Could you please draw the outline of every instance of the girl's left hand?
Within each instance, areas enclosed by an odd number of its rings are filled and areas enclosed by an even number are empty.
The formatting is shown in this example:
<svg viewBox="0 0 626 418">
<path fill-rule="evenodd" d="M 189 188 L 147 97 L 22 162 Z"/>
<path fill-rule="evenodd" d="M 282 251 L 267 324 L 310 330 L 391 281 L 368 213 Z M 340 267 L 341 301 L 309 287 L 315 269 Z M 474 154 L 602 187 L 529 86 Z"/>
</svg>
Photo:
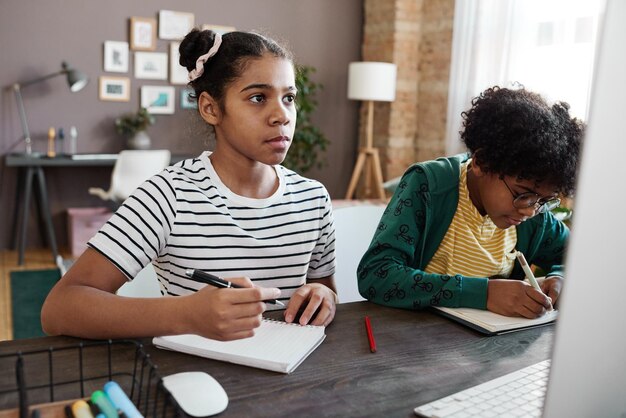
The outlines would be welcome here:
<svg viewBox="0 0 626 418">
<path fill-rule="evenodd" d="M 556 303 L 559 296 L 562 290 L 563 278 L 559 276 L 549 276 L 544 279 L 539 281 L 539 284 L 543 293 L 549 297 L 552 301 L 552 305 L 556 307 Z"/>
<path fill-rule="evenodd" d="M 308 283 L 299 288 L 291 297 L 287 308 L 285 312 L 285 321 L 289 323 L 293 322 L 298 312 L 301 308 L 305 307 L 298 322 L 302 325 L 308 324 L 315 314 L 315 318 L 310 325 L 320 325 L 327 326 L 334 318 L 337 299 L 336 294 L 328 287 L 320 283 Z"/>
</svg>

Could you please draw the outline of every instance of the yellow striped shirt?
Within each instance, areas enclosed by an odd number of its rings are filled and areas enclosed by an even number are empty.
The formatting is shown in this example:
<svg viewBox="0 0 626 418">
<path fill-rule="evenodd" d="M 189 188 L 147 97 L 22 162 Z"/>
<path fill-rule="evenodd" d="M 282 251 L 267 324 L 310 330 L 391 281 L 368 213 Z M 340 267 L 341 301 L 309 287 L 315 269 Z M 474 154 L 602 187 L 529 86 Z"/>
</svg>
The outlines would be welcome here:
<svg viewBox="0 0 626 418">
<path fill-rule="evenodd" d="M 487 277 L 498 275 L 509 277 L 514 264 L 514 255 L 510 252 L 514 250 L 517 240 L 517 231 L 515 227 L 504 229 L 497 228 L 488 215 L 482 216 L 470 200 L 467 184 L 467 172 L 471 159 L 461 166 L 459 189 L 459 202 L 452 221 L 446 233 L 435 254 L 424 270 L 428 273 L 434 273 L 452 275 L 458 274 L 473 277 Z"/>
</svg>

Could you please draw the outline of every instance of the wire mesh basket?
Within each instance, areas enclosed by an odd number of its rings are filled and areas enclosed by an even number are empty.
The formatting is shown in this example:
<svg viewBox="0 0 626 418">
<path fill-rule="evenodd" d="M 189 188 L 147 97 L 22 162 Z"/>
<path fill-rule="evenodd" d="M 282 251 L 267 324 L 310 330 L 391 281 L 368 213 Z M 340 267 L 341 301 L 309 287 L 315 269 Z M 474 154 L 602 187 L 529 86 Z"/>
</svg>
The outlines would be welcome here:
<svg viewBox="0 0 626 418">
<path fill-rule="evenodd" d="M 54 347 L 4 354 L 0 354 L 0 410 L 0 418 L 29 418 L 34 410 L 42 418 L 65 417 L 65 407 L 71 404 L 73 400 L 87 398 L 96 390 L 102 390 L 105 383 L 112 380 L 117 382 L 145 417 L 161 417 L 166 418 L 186 416 L 171 394 L 164 386 L 156 366 L 151 360 L 140 342 L 132 340 L 108 340 L 106 341 L 87 341 L 61 347 Z"/>
</svg>

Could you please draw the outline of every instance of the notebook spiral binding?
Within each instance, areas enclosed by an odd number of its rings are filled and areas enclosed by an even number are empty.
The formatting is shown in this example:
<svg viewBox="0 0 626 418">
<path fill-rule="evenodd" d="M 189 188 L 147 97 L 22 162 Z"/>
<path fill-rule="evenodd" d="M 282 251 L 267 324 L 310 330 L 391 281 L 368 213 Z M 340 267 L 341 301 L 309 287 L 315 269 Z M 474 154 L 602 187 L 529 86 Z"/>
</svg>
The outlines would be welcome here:
<svg viewBox="0 0 626 418">
<path fill-rule="evenodd" d="M 144 417 L 155 417 L 170 418 L 186 416 L 169 391 L 165 387 L 156 367 L 138 340 L 105 340 L 103 341 L 87 341 L 67 346 L 33 350 L 0 355 L 0 409 L 19 408 L 19 418 L 30 418 L 29 410 L 31 406 L 89 397 L 94 390 L 101 389 L 107 381 L 114 380 L 122 387 Z M 74 367 L 67 367 L 68 362 L 74 356 Z M 9 372 L 14 364 L 14 375 Z M 59 365 L 63 359 L 63 366 Z"/>
<path fill-rule="evenodd" d="M 320 326 L 311 325 L 311 324 L 302 325 L 296 322 L 288 323 L 284 321 L 274 319 L 265 317 L 261 319 L 266 322 L 276 323 L 282 325 L 294 326 L 308 328 L 315 328 Z"/>
</svg>

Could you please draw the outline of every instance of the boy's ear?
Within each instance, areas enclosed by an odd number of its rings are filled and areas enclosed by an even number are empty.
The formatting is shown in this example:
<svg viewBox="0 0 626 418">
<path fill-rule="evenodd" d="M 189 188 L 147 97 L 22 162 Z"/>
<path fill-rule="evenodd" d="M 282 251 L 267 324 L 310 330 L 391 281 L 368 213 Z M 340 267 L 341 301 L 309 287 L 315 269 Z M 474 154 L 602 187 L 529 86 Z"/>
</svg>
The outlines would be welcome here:
<svg viewBox="0 0 626 418">
<path fill-rule="evenodd" d="M 199 112 L 202 118 L 208 123 L 212 125 L 218 125 L 220 121 L 221 115 L 220 108 L 216 100 L 210 95 L 206 92 L 202 92 L 198 98 L 198 106 Z"/>
<path fill-rule="evenodd" d="M 473 175 L 477 177 L 481 177 L 485 174 L 480 165 L 480 161 L 474 157 L 473 156 L 472 161 L 470 167 L 471 170 Z"/>
</svg>

